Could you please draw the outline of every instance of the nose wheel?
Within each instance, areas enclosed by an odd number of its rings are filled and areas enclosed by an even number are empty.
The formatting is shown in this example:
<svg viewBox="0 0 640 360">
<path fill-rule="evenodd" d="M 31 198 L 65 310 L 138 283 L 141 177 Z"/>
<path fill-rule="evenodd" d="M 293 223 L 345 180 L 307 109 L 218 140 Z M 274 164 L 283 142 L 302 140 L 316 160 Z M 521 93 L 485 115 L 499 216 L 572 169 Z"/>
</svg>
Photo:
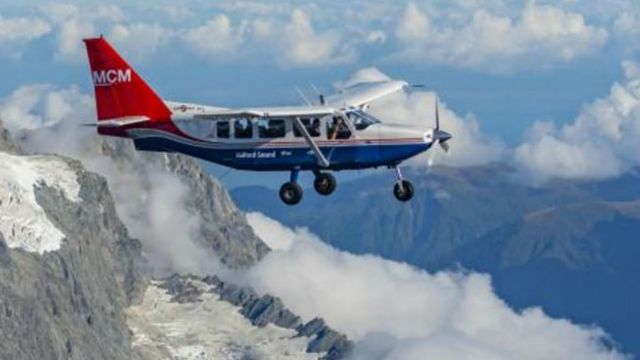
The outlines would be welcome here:
<svg viewBox="0 0 640 360">
<path fill-rule="evenodd" d="M 335 177 L 331 173 L 325 172 L 316 172 L 315 174 L 314 187 L 316 191 L 320 194 L 325 196 L 329 195 L 335 191 L 337 184 Z"/>
<path fill-rule="evenodd" d="M 414 193 L 414 188 L 411 182 L 402 178 L 402 175 L 399 167 L 395 166 L 397 177 L 397 181 L 393 188 L 393 192 L 396 199 L 402 202 L 407 202 L 413 197 Z"/>
<path fill-rule="evenodd" d="M 406 180 L 401 180 L 394 185 L 393 193 L 397 200 L 404 202 L 408 201 L 412 198 L 414 193 L 414 189 L 412 183 Z"/>
</svg>

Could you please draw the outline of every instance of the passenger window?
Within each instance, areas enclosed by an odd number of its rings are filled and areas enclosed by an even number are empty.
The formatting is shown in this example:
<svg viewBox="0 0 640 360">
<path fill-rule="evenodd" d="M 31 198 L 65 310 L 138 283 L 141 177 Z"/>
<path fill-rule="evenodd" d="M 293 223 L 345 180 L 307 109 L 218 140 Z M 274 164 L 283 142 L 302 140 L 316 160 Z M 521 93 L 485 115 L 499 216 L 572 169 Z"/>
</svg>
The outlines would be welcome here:
<svg viewBox="0 0 640 360">
<path fill-rule="evenodd" d="M 253 134 L 253 130 L 251 121 L 247 119 L 238 119 L 240 120 L 235 120 L 234 125 L 234 132 L 235 138 L 252 138 Z"/>
<path fill-rule="evenodd" d="M 327 122 L 327 138 L 331 140 L 340 139 L 346 139 L 350 138 L 351 134 L 350 130 L 344 122 L 344 119 L 340 117 L 334 117 Z"/>
<path fill-rule="evenodd" d="M 316 137 L 320 136 L 320 119 L 316 118 L 311 119 L 305 118 L 304 118 L 300 120 L 304 126 L 311 137 Z M 302 137 L 303 135 L 302 134 L 294 124 L 294 136 L 298 137 Z"/>
<path fill-rule="evenodd" d="M 229 138 L 230 134 L 230 129 L 229 122 L 227 121 L 217 121 L 216 124 L 216 133 L 218 138 Z"/>
<path fill-rule="evenodd" d="M 285 125 L 285 121 L 280 119 L 274 120 L 262 119 L 258 121 L 258 132 L 260 138 L 275 138 L 284 137 L 286 133 Z"/>
</svg>

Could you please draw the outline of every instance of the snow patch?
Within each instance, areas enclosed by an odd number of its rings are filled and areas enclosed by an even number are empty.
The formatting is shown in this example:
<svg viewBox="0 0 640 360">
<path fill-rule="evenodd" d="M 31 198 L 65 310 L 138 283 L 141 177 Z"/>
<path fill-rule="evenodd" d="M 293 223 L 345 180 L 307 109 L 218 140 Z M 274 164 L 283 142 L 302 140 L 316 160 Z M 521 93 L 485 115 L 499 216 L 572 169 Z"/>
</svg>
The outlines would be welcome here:
<svg viewBox="0 0 640 360">
<path fill-rule="evenodd" d="M 0 207 L 0 231 L 4 236 L 8 248 L 18 248 L 25 251 L 43 254 L 48 251 L 54 251 L 59 249 L 65 236 L 49 219 L 44 210 L 36 201 L 34 187 L 44 184 L 62 191 L 65 197 L 71 201 L 76 203 L 80 201 L 79 193 L 80 189 L 75 171 L 64 161 L 56 157 L 40 155 L 30 156 L 19 156 L 0 152 Z"/>
<path fill-rule="evenodd" d="M 163 289 L 152 283 L 147 289 L 141 303 L 127 309 L 128 325 L 133 333 L 133 349 L 144 359 L 188 359 L 192 360 L 225 359 L 316 359 L 323 354 L 305 352 L 310 338 L 297 336 L 294 330 L 282 328 L 270 324 L 264 327 L 253 326 L 239 311 L 239 307 L 218 299 L 219 295 L 205 292 L 200 297 L 200 301 L 193 303 L 182 303 L 170 302 L 171 296 Z"/>
</svg>

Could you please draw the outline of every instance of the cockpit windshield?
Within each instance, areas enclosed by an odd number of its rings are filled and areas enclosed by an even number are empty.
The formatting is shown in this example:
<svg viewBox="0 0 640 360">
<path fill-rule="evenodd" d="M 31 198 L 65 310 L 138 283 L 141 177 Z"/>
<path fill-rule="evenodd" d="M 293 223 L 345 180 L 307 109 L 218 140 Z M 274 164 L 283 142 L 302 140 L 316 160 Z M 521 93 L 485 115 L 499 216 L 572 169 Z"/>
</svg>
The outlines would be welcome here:
<svg viewBox="0 0 640 360">
<path fill-rule="evenodd" d="M 380 121 L 371 115 L 363 111 L 359 110 L 354 110 L 347 113 L 347 115 L 352 122 L 356 130 L 363 130 L 373 124 L 380 123 Z"/>
</svg>

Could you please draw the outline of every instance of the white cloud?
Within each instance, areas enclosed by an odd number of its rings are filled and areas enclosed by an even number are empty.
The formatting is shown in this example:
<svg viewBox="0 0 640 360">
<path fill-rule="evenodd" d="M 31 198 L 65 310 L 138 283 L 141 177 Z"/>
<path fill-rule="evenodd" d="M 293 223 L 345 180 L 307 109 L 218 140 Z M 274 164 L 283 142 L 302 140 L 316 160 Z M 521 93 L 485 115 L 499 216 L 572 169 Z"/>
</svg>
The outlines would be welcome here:
<svg viewBox="0 0 640 360">
<path fill-rule="evenodd" d="M 95 36 L 95 29 L 92 23 L 79 19 L 73 18 L 62 23 L 57 31 L 57 56 L 60 58 L 68 61 L 77 62 L 86 61 L 83 52 L 83 46 L 82 39 Z"/>
<path fill-rule="evenodd" d="M 37 21 L 43 26 L 52 22 L 58 45 L 58 57 L 74 62 L 82 47 L 78 40 L 84 36 L 96 36 L 96 31 L 126 38 L 132 52 L 140 46 L 144 49 L 138 52 L 145 55 L 166 44 L 181 45 L 185 41 L 189 48 L 204 56 L 269 59 L 286 66 L 322 66 L 353 62 L 365 53 L 379 61 L 392 52 L 390 59 L 467 67 L 491 72 L 546 67 L 589 55 L 601 49 L 611 34 L 633 45 L 638 21 L 634 12 L 617 13 L 618 21 L 597 16 L 593 7 L 567 4 L 539 5 L 534 1 L 516 5 L 502 1 L 468 1 L 447 3 L 440 6 L 392 3 L 367 4 L 363 10 L 363 3 L 274 3 L 265 4 L 251 1 L 228 4 L 195 3 L 187 8 L 168 2 L 159 4 L 149 12 L 132 3 L 99 5 L 75 1 L 40 6 L 36 17 L 26 19 Z M 28 32 L 10 32 L 16 34 L 35 32 L 40 26 L 31 26 Z M 158 16 L 167 20 L 158 23 Z M 587 18 L 598 24 L 587 23 Z M 172 34 L 169 39 L 161 35 Z M 3 33 L 0 26 L 0 42 Z"/>
<path fill-rule="evenodd" d="M 317 33 L 313 27 L 310 17 L 303 10 L 295 9 L 292 14 L 290 22 L 284 28 L 281 40 L 282 61 L 287 64 L 294 65 L 316 65 L 349 61 L 353 59 L 355 54 L 351 48 L 342 46 L 340 35 L 337 31 L 332 30 L 321 33 Z"/>
<path fill-rule="evenodd" d="M 90 118 L 93 112 L 89 110 L 93 105 L 93 99 L 83 93 L 75 86 L 64 89 L 56 89 L 50 85 L 38 84 L 24 86 L 16 90 L 4 99 L 0 99 L 0 116 L 3 120 L 5 127 L 12 131 L 23 129 L 35 129 L 53 125 L 65 120 L 76 122 L 79 118 Z"/>
<path fill-rule="evenodd" d="M 449 17 L 449 21 L 439 22 L 434 24 L 429 15 L 413 3 L 408 4 L 396 32 L 396 37 L 406 46 L 400 50 L 400 58 L 416 60 L 425 60 L 436 63 L 496 71 L 508 70 L 514 67 L 531 66 L 547 66 L 559 62 L 566 62 L 592 53 L 600 48 L 608 39 L 608 32 L 603 28 L 588 25 L 581 14 L 569 12 L 549 5 L 538 5 L 533 1 L 529 1 L 524 7 L 519 17 L 515 19 L 508 16 L 497 15 L 483 8 Z"/>
<path fill-rule="evenodd" d="M 25 42 L 39 38 L 51 31 L 51 26 L 45 21 L 38 18 L 22 17 L 5 19 L 0 16 L 0 44 L 7 42 Z"/>
<path fill-rule="evenodd" d="M 280 19 L 276 20 L 259 18 L 251 20 L 241 20 L 235 26 L 231 19 L 226 14 L 219 14 L 205 24 L 189 30 L 185 33 L 185 39 L 190 48 L 204 55 L 220 57 L 212 60 L 227 60 L 232 57 L 245 56 L 254 56 L 258 54 L 267 54 L 281 64 L 285 66 L 316 66 L 351 61 L 356 54 L 352 48 L 343 44 L 340 33 L 334 30 L 319 33 L 314 28 L 310 18 L 304 11 L 296 9 L 292 13 L 289 22 L 285 23 Z"/>
<path fill-rule="evenodd" d="M 426 358 L 449 359 L 624 359 L 622 355 L 605 347 L 606 336 L 599 328 L 575 325 L 566 320 L 551 319 L 538 308 L 530 308 L 520 312 L 514 311 L 494 294 L 489 276 L 475 273 L 445 272 L 431 274 L 407 265 L 367 255 L 359 256 L 339 251 L 325 244 L 305 230 L 298 229 L 287 247 L 274 250 L 248 272 L 245 279 L 258 290 L 281 297 L 286 305 L 306 319 L 320 315 L 333 327 L 357 341 L 355 359 L 422 359 Z M 258 234 L 268 243 L 275 233 L 291 233 L 290 229 L 274 229 L 274 221 L 260 214 L 253 214 L 247 218 Z"/>
<path fill-rule="evenodd" d="M 173 35 L 171 31 L 158 24 L 135 23 L 129 24 L 119 23 L 114 25 L 109 33 L 108 38 L 114 45 L 120 51 L 139 56 L 147 55 L 156 51 L 170 42 Z"/>
<path fill-rule="evenodd" d="M 608 96 L 585 106 L 574 122 L 557 129 L 547 123 L 535 123 L 529 133 L 529 138 L 515 149 L 515 161 L 526 178 L 535 182 L 539 182 L 552 178 L 572 178 L 599 179 L 615 176 L 640 164 L 640 72 L 636 63 L 624 62 L 626 80 L 622 83 L 614 83 Z"/>
<path fill-rule="evenodd" d="M 185 35 L 185 41 L 190 47 L 205 55 L 221 56 L 223 59 L 227 59 L 236 52 L 238 47 L 243 43 L 244 39 L 243 29 L 239 26 L 234 28 L 229 17 L 223 14 L 221 14 L 206 22 L 205 24 L 188 31 Z"/>
</svg>

